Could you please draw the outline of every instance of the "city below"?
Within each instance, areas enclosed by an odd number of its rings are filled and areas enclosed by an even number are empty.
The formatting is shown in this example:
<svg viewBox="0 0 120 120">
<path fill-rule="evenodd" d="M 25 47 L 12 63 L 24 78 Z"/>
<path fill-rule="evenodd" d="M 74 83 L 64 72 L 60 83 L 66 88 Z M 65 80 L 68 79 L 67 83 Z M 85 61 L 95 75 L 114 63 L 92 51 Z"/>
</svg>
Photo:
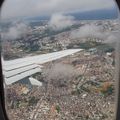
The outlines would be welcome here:
<svg viewBox="0 0 120 120">
<path fill-rule="evenodd" d="M 39 81 L 42 85 L 33 85 L 29 83 L 26 83 L 26 78 L 9 85 L 5 85 L 6 91 L 6 107 L 8 115 L 12 120 L 114 120 L 115 116 L 115 81 L 114 77 L 115 73 L 115 59 L 116 51 L 115 53 L 116 42 L 118 41 L 120 29 L 120 25 L 118 20 L 75 20 L 69 16 L 69 20 L 60 14 L 57 18 L 62 17 L 68 21 L 65 24 L 63 21 L 59 24 L 54 24 L 52 20 L 50 21 L 46 20 L 34 21 L 24 21 L 10 22 L 1 24 L 2 41 L 3 49 L 2 54 L 4 61 L 2 62 L 30 57 L 51 53 L 51 54 L 57 52 L 73 50 L 79 50 L 72 54 L 67 55 L 58 59 L 53 59 L 52 61 L 41 64 L 39 62 L 39 58 L 37 63 L 41 66 L 41 72 L 38 72 L 28 77 L 34 78 Z M 31 61 L 27 60 L 26 59 L 26 63 Z"/>
</svg>

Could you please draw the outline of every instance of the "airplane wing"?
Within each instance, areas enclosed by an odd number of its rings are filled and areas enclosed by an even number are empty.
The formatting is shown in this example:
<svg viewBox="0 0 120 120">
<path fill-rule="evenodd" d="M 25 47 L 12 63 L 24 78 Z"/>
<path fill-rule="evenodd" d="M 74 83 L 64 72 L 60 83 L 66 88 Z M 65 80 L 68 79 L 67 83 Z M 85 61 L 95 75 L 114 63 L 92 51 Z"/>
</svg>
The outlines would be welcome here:
<svg viewBox="0 0 120 120">
<path fill-rule="evenodd" d="M 8 85 L 9 85 L 18 81 L 25 78 L 30 76 L 36 73 L 41 72 L 42 67 L 41 65 L 48 62 L 59 59 L 66 56 L 73 54 L 77 52 L 82 51 L 82 49 L 67 49 L 69 50 L 65 50 L 57 52 L 56 52 L 45 54 L 33 56 L 29 57 L 21 58 L 13 60 L 5 61 L 2 60 L 3 68 L 3 74 L 5 79 L 5 83 Z"/>
</svg>

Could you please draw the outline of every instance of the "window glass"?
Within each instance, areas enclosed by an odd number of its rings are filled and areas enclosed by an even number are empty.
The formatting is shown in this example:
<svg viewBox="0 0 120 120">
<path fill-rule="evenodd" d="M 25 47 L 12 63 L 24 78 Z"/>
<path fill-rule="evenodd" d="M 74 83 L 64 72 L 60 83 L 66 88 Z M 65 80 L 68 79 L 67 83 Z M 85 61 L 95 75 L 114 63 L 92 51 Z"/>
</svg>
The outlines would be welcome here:
<svg viewBox="0 0 120 120">
<path fill-rule="evenodd" d="M 116 90 L 115 84 L 116 46 L 119 41 L 120 33 L 119 11 L 116 3 L 112 0 L 65 0 L 6 0 L 2 9 L 2 18 L 0 26 L 2 49 L 2 61 L 5 90 L 6 110 L 10 120 L 115 120 L 115 108 L 116 102 L 115 98 Z"/>
</svg>

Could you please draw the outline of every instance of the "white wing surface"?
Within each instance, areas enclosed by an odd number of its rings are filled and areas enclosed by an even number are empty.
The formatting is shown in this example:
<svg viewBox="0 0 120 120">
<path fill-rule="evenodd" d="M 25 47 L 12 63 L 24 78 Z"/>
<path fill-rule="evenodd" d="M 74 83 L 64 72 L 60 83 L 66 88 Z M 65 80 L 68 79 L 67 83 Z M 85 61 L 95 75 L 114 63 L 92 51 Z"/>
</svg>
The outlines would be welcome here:
<svg viewBox="0 0 120 120">
<path fill-rule="evenodd" d="M 6 61 L 2 61 L 3 65 L 3 74 L 5 79 L 5 83 L 8 84 L 8 85 L 18 81 L 27 77 L 29 77 L 34 74 L 38 72 L 42 72 L 41 71 L 42 66 L 41 65 L 48 62 L 62 58 L 69 55 L 73 54 L 77 52 L 82 51 L 82 49 L 68 49 L 70 50 L 65 50 L 57 52 L 50 53 L 46 54 L 38 55 L 29 57 L 21 58 L 13 60 Z"/>
</svg>

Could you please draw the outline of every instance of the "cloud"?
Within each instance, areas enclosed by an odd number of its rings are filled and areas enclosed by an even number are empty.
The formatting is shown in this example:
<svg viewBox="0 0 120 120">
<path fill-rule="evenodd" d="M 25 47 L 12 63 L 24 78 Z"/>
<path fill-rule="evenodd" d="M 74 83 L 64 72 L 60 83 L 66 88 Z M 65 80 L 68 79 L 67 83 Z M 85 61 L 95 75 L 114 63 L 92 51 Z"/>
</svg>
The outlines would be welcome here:
<svg viewBox="0 0 120 120">
<path fill-rule="evenodd" d="M 116 33 L 112 32 L 108 32 L 110 33 L 107 33 L 107 36 L 104 42 L 107 43 L 115 43 L 118 42 L 116 43 L 120 42 L 120 32 L 114 32 Z"/>
<path fill-rule="evenodd" d="M 85 25 L 79 28 L 79 29 L 72 32 L 71 35 L 72 38 L 85 38 L 89 37 L 96 38 L 103 38 L 103 35 L 102 30 L 103 30 L 101 26 L 97 26 L 93 24 L 89 24 L 91 25 Z"/>
<path fill-rule="evenodd" d="M 28 25 L 25 24 L 20 22 L 21 23 L 12 23 L 14 24 L 10 27 L 9 27 L 7 32 L 3 33 L 2 37 L 3 41 L 5 39 L 9 39 L 13 40 L 18 38 L 26 34 L 27 33 L 29 28 L 28 29 Z"/>
<path fill-rule="evenodd" d="M 49 27 L 50 27 L 54 30 L 61 30 L 74 24 L 74 17 L 72 16 L 60 14 L 56 14 L 52 15 L 52 16 L 49 22 Z"/>
<path fill-rule="evenodd" d="M 78 30 L 72 31 L 70 36 L 72 36 L 70 37 L 74 39 L 78 38 L 82 39 L 83 38 L 97 38 L 103 40 L 104 43 L 109 43 L 120 42 L 120 32 L 118 31 L 119 32 L 108 31 L 104 31 L 102 26 L 97 26 L 94 24 L 88 24 L 90 25 L 85 25 L 79 28 Z"/>
<path fill-rule="evenodd" d="M 75 76 L 78 75 L 78 71 L 77 73 L 73 66 L 61 63 L 57 63 L 53 65 L 49 68 L 43 70 L 43 74 L 44 74 L 46 80 L 50 82 L 55 86 L 61 86 L 59 85 L 64 84 L 63 82 L 67 83 L 71 81 L 70 80 Z"/>
<path fill-rule="evenodd" d="M 23 16 L 27 17 L 30 16 L 50 15 L 51 15 L 58 12 L 66 13 L 76 11 L 81 11 L 79 12 L 86 11 L 94 10 L 105 9 L 110 9 L 115 7 L 115 5 L 114 0 L 73 0 L 75 1 L 71 0 L 6 0 L 3 6 L 2 13 L 2 17 L 5 18 L 9 18 Z"/>
</svg>

